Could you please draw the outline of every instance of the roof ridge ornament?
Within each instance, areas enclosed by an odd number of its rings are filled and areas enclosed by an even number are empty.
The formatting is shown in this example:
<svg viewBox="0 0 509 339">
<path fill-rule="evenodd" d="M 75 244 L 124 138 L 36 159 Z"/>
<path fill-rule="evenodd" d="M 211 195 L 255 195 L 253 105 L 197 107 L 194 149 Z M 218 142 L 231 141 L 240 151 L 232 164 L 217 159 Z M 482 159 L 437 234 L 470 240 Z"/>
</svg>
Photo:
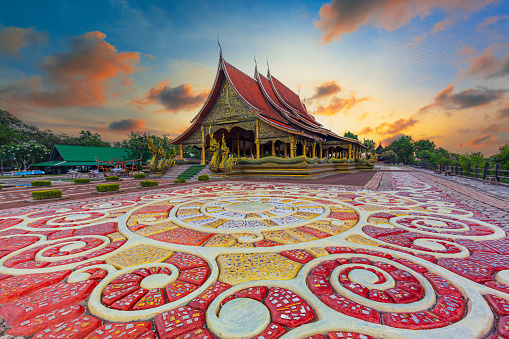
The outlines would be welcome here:
<svg viewBox="0 0 509 339">
<path fill-rule="evenodd" d="M 220 51 L 220 58 L 222 58 L 222 48 L 219 41 L 219 33 L 217 36 L 217 43 L 219 47 Z"/>
<path fill-rule="evenodd" d="M 254 51 L 254 55 L 255 69 L 255 78 L 257 77 L 258 73 L 257 67 L 257 63 L 255 53 Z"/>
<path fill-rule="evenodd" d="M 267 77 L 270 78 L 270 69 L 268 60 L 268 56 L 266 59 L 267 67 Z"/>
</svg>

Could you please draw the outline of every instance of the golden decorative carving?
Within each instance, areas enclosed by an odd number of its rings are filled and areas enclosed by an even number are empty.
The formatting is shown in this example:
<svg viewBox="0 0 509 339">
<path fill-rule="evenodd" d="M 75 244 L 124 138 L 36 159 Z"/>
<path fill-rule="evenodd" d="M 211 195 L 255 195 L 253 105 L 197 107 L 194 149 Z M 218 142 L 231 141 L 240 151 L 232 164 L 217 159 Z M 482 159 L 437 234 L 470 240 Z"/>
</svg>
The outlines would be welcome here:
<svg viewBox="0 0 509 339">
<path fill-rule="evenodd" d="M 153 172 L 163 172 L 172 166 L 175 162 L 172 156 L 168 157 L 166 152 L 164 149 L 161 140 L 158 145 L 159 146 L 154 146 L 149 134 L 147 137 L 149 151 L 151 152 L 152 158 L 148 161 L 148 165 L 149 169 Z"/>
<path fill-rule="evenodd" d="M 211 126 L 209 126 L 210 146 L 210 151 L 214 153 L 213 154 L 212 158 L 209 164 L 209 168 L 212 172 L 216 173 L 219 172 L 219 167 L 220 161 L 219 156 L 220 158 L 220 147 L 219 142 L 216 141 L 211 131 Z M 223 137 L 224 139 L 224 134 Z"/>
</svg>

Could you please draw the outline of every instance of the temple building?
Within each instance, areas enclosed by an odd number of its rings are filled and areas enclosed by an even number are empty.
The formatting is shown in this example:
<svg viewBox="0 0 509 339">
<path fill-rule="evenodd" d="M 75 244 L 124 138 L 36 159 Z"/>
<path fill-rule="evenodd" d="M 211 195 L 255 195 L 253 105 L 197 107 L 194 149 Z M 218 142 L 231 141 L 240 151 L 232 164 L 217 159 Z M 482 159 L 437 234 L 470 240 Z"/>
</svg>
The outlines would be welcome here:
<svg viewBox="0 0 509 339">
<path fill-rule="evenodd" d="M 210 146 L 210 132 L 217 141 L 225 140 L 226 144 L 235 157 L 258 159 L 270 156 L 288 159 L 304 155 L 309 158 L 359 159 L 365 147 L 360 141 L 340 136 L 322 126 L 307 110 L 297 94 L 290 89 L 268 71 L 267 76 L 260 74 L 255 66 L 254 79 L 225 61 L 220 52 L 219 64 L 213 87 L 203 107 L 191 121 L 191 126 L 170 143 L 180 146 L 180 155 L 183 159 L 183 148 L 194 147 L 201 151 L 201 164 L 207 164 L 206 151 Z"/>
</svg>

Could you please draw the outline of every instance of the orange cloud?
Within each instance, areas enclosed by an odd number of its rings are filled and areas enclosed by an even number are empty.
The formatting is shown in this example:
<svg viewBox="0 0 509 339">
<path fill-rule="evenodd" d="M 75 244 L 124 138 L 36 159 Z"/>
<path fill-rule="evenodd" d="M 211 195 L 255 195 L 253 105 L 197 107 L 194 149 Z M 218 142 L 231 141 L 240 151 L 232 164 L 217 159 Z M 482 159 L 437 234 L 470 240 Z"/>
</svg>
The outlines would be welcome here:
<svg viewBox="0 0 509 339">
<path fill-rule="evenodd" d="M 342 90 L 340 86 L 338 85 L 336 81 L 332 81 L 328 82 L 324 82 L 315 88 L 315 94 L 309 99 L 312 100 L 318 99 L 322 98 L 325 98 L 335 94 Z"/>
<path fill-rule="evenodd" d="M 391 123 L 384 122 L 373 128 L 369 127 L 362 129 L 359 133 L 359 135 L 368 134 L 377 134 L 386 137 L 380 141 L 386 145 L 390 144 L 392 141 L 397 140 L 403 136 L 407 135 L 402 133 L 407 130 L 416 125 L 419 121 L 412 116 L 407 119 L 402 118 L 395 121 Z"/>
<path fill-rule="evenodd" d="M 487 18 L 480 24 L 476 27 L 479 30 L 496 23 L 501 20 L 509 18 L 509 15 L 505 16 L 501 16 L 503 17 L 497 16 L 492 16 Z"/>
<path fill-rule="evenodd" d="M 15 56 L 19 53 L 20 49 L 28 45 L 35 44 L 39 42 L 46 41 L 47 37 L 46 33 L 40 33 L 31 28 L 7 27 L 0 30 L 0 54 L 5 53 L 10 55 Z"/>
<path fill-rule="evenodd" d="M 201 105 L 206 99 L 208 94 L 206 91 L 194 93 L 193 89 L 190 84 L 185 84 L 175 87 L 171 87 L 168 80 L 159 83 L 144 94 L 143 99 L 136 99 L 131 102 L 133 104 L 137 104 L 141 109 L 145 105 L 156 104 L 160 104 L 164 106 L 164 109 L 155 112 L 157 113 L 166 112 L 178 113 L 178 111 L 185 110 L 191 110 Z"/>
<path fill-rule="evenodd" d="M 499 118 L 509 118 L 509 104 L 506 104 L 504 108 L 500 109 L 497 113 Z"/>
<path fill-rule="evenodd" d="M 494 53 L 494 49 L 498 47 L 498 44 L 492 44 L 486 48 L 482 54 L 472 59 L 471 65 L 466 69 L 460 70 L 460 75 L 468 75 L 477 76 L 485 79 L 492 78 L 503 77 L 509 75 L 509 53 L 504 57 L 497 57 Z"/>
<path fill-rule="evenodd" d="M 114 82 L 118 81 L 124 86 L 129 86 L 131 82 L 129 76 L 137 70 L 140 54 L 135 52 L 118 52 L 113 45 L 105 41 L 106 34 L 96 31 L 87 33 L 69 40 L 69 51 L 54 54 L 45 58 L 42 68 L 44 76 L 36 76 L 29 79 L 25 78 L 5 88 L 0 88 L 0 95 L 13 104 L 21 103 L 32 106 L 53 107 L 88 107 L 101 106 L 105 101 L 108 95 L 108 89 L 114 88 Z"/>
<path fill-rule="evenodd" d="M 450 0 L 446 1 L 440 0 L 365 0 L 361 1 L 343 0 L 334 0 L 322 6 L 319 11 L 320 19 L 315 22 L 315 26 L 322 32 L 322 42 L 328 43 L 334 40 L 339 40 L 343 34 L 354 32 L 364 25 L 371 25 L 377 27 L 382 27 L 388 31 L 392 31 L 406 25 L 414 17 L 425 17 L 429 15 L 434 8 L 441 8 L 447 12 L 451 12 L 455 9 L 460 8 L 465 12 L 469 13 L 482 8 L 497 0 Z M 444 21 L 443 28 L 447 21 Z"/>
<path fill-rule="evenodd" d="M 505 94 L 508 90 L 504 89 L 491 89 L 483 87 L 471 88 L 454 94 L 454 86 L 450 83 L 448 86 L 434 97 L 434 102 L 419 109 L 419 113 L 422 114 L 426 113 L 433 108 L 438 108 L 459 110 L 477 107 L 482 107 L 502 99 L 504 98 Z"/>
<path fill-rule="evenodd" d="M 139 131 L 143 130 L 144 124 L 145 126 L 145 121 L 142 119 L 130 118 L 132 119 L 122 119 L 118 121 L 115 121 L 111 122 L 108 128 L 116 132 L 120 132 Z"/>
<path fill-rule="evenodd" d="M 316 110 L 316 114 L 325 115 L 333 115 L 343 110 L 347 111 L 356 105 L 364 101 L 370 100 L 370 97 L 363 97 L 357 98 L 352 91 L 349 98 L 340 98 L 336 96 L 332 97 L 332 98 L 327 106 L 319 105 Z"/>
<path fill-rule="evenodd" d="M 489 146 L 495 145 L 499 145 L 501 143 L 500 142 L 496 136 L 492 134 L 488 133 L 472 139 L 467 141 L 464 143 L 459 143 L 457 144 L 457 148 L 469 147 L 470 148 L 474 150 L 477 150 L 482 149 Z"/>
</svg>

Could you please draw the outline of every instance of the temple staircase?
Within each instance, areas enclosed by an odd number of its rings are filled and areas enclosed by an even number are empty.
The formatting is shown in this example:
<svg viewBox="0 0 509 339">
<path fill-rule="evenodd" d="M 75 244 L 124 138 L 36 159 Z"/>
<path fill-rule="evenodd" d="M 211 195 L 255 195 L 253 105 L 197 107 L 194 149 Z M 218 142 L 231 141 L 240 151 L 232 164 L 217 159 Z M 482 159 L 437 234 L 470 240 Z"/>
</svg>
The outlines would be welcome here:
<svg viewBox="0 0 509 339">
<path fill-rule="evenodd" d="M 178 179 L 182 178 L 188 180 L 197 180 L 199 175 L 204 174 L 208 174 L 210 177 L 210 171 L 207 165 L 198 165 L 193 164 L 189 165 L 175 165 L 166 171 L 162 177 L 162 179 Z"/>
</svg>

